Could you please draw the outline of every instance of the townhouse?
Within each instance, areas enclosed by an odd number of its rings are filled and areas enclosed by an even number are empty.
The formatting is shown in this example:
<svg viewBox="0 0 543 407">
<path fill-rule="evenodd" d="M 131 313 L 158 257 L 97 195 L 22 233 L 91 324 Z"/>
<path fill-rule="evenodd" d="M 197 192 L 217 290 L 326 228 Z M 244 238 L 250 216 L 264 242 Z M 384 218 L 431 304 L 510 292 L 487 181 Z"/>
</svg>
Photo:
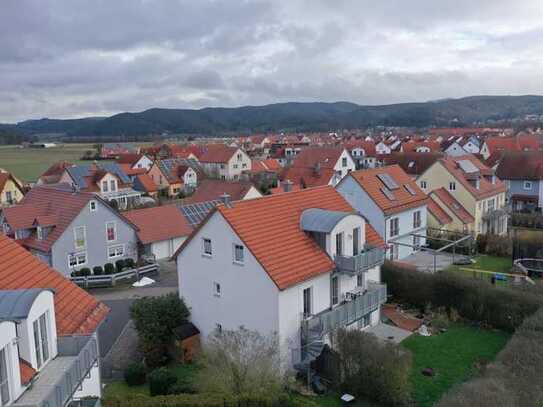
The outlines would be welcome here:
<svg viewBox="0 0 543 407">
<path fill-rule="evenodd" d="M 415 181 L 397 165 L 393 165 L 372 169 L 355 171 L 351 173 L 336 186 L 337 191 L 360 213 L 367 217 L 368 221 L 383 238 L 388 246 L 387 251 L 388 258 L 392 260 L 402 259 L 419 250 L 420 246 L 425 244 L 425 239 L 427 224 L 427 196 L 417 185 Z"/>
<path fill-rule="evenodd" d="M 199 159 L 207 175 L 212 178 L 216 178 L 224 180 L 239 180 L 242 174 L 251 170 L 251 159 L 242 149 L 235 147 L 229 147 L 225 145 L 211 144 L 206 146 L 204 151 Z"/>
<path fill-rule="evenodd" d="M 150 169 L 147 174 L 156 185 L 159 190 L 169 197 L 177 197 L 181 192 L 188 193 L 195 189 L 203 175 L 203 169 L 197 161 L 192 159 L 173 158 L 156 160 Z"/>
<path fill-rule="evenodd" d="M 60 161 L 55 163 L 48 168 L 38 179 L 36 183 L 38 185 L 50 185 L 59 183 L 66 169 L 70 167 L 74 166 L 74 164 L 69 162 L 64 161 Z"/>
<path fill-rule="evenodd" d="M 398 165 L 408 174 L 414 179 L 415 179 L 436 161 L 444 156 L 441 152 L 425 153 L 410 152 L 398 153 L 394 152 L 384 157 L 383 161 L 384 165 Z"/>
<path fill-rule="evenodd" d="M 0 405 L 18 407 L 61 407 L 85 402 L 85 406 L 99 406 L 102 388 L 97 330 L 109 311 L 107 307 L 32 255 L 10 238 L 0 235 Z"/>
<path fill-rule="evenodd" d="M 536 151 L 541 149 L 541 141 L 537 136 L 525 134 L 518 134 L 513 137 L 488 137 L 484 142 L 479 152 L 486 161 L 493 156 L 508 151 Z"/>
<path fill-rule="evenodd" d="M 356 213 L 351 205 L 329 185 L 295 192 L 236 202 L 227 201 L 213 209 L 190 237 L 183 244 L 176 255 L 180 294 L 191 308 L 191 318 L 204 338 L 216 330 L 235 329 L 241 326 L 266 334 L 277 333 L 282 357 L 286 364 L 297 367 L 306 366 L 319 354 L 332 331 L 340 327 L 364 328 L 378 324 L 380 317 L 380 305 L 386 301 L 386 287 L 380 283 L 380 267 L 384 258 L 383 241 L 362 215 Z"/>
<path fill-rule="evenodd" d="M 17 205 L 3 209 L 0 214 L 0 222 L 4 234 L 15 239 L 35 256 L 67 277 L 74 271 L 86 267 L 103 266 L 107 263 L 115 263 L 116 260 L 130 258 L 137 260 L 137 243 L 136 228 L 98 196 L 92 193 L 78 192 L 66 186 L 38 186 L 29 191 L 23 200 Z"/>
<path fill-rule="evenodd" d="M 515 211 L 528 211 L 541 210 L 543 203 L 543 151 L 516 151 L 504 153 L 496 168 L 496 175 L 507 185 L 507 202 L 510 208 Z"/>
<path fill-rule="evenodd" d="M 100 148 L 100 157 L 104 159 L 116 159 L 120 156 L 126 154 L 133 154 L 139 152 L 139 147 L 133 145 L 129 143 L 104 143 Z"/>
<path fill-rule="evenodd" d="M 203 179 L 200 183 L 194 193 L 184 201 L 192 203 L 219 200 L 225 194 L 229 195 L 232 200 L 242 200 L 262 197 L 262 195 L 251 182 L 245 181 L 228 181 L 213 179 Z"/>
<path fill-rule="evenodd" d="M 348 141 L 350 142 L 345 143 L 345 147 L 350 153 L 356 165 L 356 169 L 374 168 L 376 165 L 376 147 L 373 141 L 360 140 Z"/>
<path fill-rule="evenodd" d="M 460 205 L 473 219 L 473 223 L 462 226 L 463 230 L 471 232 L 476 235 L 482 233 L 505 234 L 507 230 L 507 214 L 504 209 L 506 202 L 506 185 L 495 176 L 494 171 L 486 166 L 473 155 L 454 157 L 444 157 L 437 161 L 418 177 L 418 182 L 421 188 L 430 193 L 437 190 L 443 190 L 453 197 L 456 205 Z M 442 192 L 438 199 L 454 202 Z"/>
<path fill-rule="evenodd" d="M 24 196 L 24 192 L 23 187 L 20 181 L 15 178 L 11 173 L 0 170 L 0 208 L 8 206 L 15 204 L 21 200 Z"/>
</svg>

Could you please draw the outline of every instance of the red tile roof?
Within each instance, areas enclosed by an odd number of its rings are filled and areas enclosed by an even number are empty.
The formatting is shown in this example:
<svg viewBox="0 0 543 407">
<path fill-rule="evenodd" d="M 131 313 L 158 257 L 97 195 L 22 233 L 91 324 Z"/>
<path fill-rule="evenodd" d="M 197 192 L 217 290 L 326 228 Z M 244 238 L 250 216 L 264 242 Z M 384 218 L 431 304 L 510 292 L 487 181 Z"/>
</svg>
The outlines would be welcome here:
<svg viewBox="0 0 543 407">
<path fill-rule="evenodd" d="M 26 386 L 30 382 L 37 372 L 28 362 L 21 358 L 19 358 L 19 363 L 20 375 L 21 383 Z"/>
<path fill-rule="evenodd" d="M 135 164 L 136 162 L 142 158 L 143 154 L 131 153 L 127 153 L 123 154 L 120 154 L 117 159 L 117 163 L 122 164 L 128 164 L 131 166 Z"/>
<path fill-rule="evenodd" d="M 137 233 L 139 239 L 143 244 L 147 244 L 190 235 L 192 229 L 185 218 L 175 205 L 167 205 L 155 207 L 135 210 L 124 212 L 123 215 L 132 223 L 136 225 L 139 229 Z"/>
<path fill-rule="evenodd" d="M 352 150 L 356 149 L 360 149 L 360 148 L 364 150 L 365 156 L 371 157 L 375 157 L 376 155 L 375 141 L 356 140 L 355 141 L 351 141 L 344 144 L 345 148 L 352 152 Z"/>
<path fill-rule="evenodd" d="M 496 174 L 500 179 L 507 180 L 539 180 L 543 179 L 543 151 L 527 151 L 515 152 L 514 151 L 504 153 L 496 169 Z"/>
<path fill-rule="evenodd" d="M 90 334 L 94 332 L 99 324 L 105 317 L 109 311 L 105 305 L 99 302 L 91 295 L 42 262 L 10 238 L 0 234 L 0 289 L 5 290 L 40 288 L 54 289 L 54 300 L 57 332 L 59 336 L 63 336 L 75 334 Z"/>
<path fill-rule="evenodd" d="M 443 153 L 427 153 L 407 152 L 402 153 L 395 152 L 384 156 L 384 161 L 385 165 L 392 165 L 397 164 L 407 173 L 413 175 L 420 175 L 439 159 L 443 157 Z"/>
<path fill-rule="evenodd" d="M 42 183 L 47 184 L 54 184 L 59 182 L 66 168 L 74 166 L 75 165 L 69 162 L 61 161 L 54 164 L 45 171 L 39 178 Z"/>
<path fill-rule="evenodd" d="M 199 161 L 205 163 L 227 163 L 238 150 L 238 148 L 234 147 L 229 147 L 225 145 L 219 144 L 211 144 L 206 146 L 205 150 L 201 156 L 199 157 Z"/>
<path fill-rule="evenodd" d="M 273 159 L 259 160 L 251 160 L 251 170 L 250 172 L 255 174 L 263 172 L 279 172 L 282 168 L 279 163 L 277 159 Z"/>
<path fill-rule="evenodd" d="M 219 205 L 217 209 L 226 220 L 280 289 L 284 289 L 303 281 L 333 270 L 335 266 L 333 260 L 319 247 L 317 243 L 300 228 L 300 216 L 305 209 L 318 208 L 337 211 L 354 212 L 352 208 L 342 196 L 331 187 L 325 186 L 291 193 L 274 195 L 263 198 L 235 202 L 231 208 Z M 384 245 L 383 241 L 369 223 L 366 223 L 366 243 L 378 246 Z"/>
<path fill-rule="evenodd" d="M 427 203 L 427 209 L 441 225 L 446 225 L 452 222 L 453 220 L 441 206 L 436 202 L 431 195 Z"/>
<path fill-rule="evenodd" d="M 220 199 L 221 195 L 226 193 L 230 196 L 232 201 L 242 200 L 245 196 L 254 185 L 249 182 L 237 182 L 213 179 L 203 179 L 199 183 L 195 192 L 191 196 L 186 199 L 186 203 L 192 203 L 203 202 Z"/>
<path fill-rule="evenodd" d="M 147 174 L 141 174 L 136 176 L 135 186 L 138 187 L 141 185 L 145 192 L 151 193 L 152 192 L 156 192 L 158 191 L 158 187 L 151 177 Z"/>
<path fill-rule="evenodd" d="M 132 164 L 120 163 L 119 162 L 119 166 L 126 175 L 131 176 L 142 174 L 144 174 L 148 171 L 144 168 L 132 168 Z"/>
<path fill-rule="evenodd" d="M 474 217 L 463 207 L 461 203 L 456 200 L 444 187 L 442 187 L 431 192 L 430 195 L 434 195 L 438 197 L 441 202 L 446 205 L 449 210 L 454 213 L 457 218 L 461 220 L 464 224 L 468 224 L 475 221 Z"/>
<path fill-rule="evenodd" d="M 494 153 L 498 151 L 515 151 L 538 150 L 541 148 L 541 141 L 538 137 L 530 135 L 518 135 L 514 137 L 490 137 L 485 140 L 485 144 L 487 145 L 490 154 Z"/>
<path fill-rule="evenodd" d="M 308 147 L 301 150 L 295 158 L 291 167 L 306 168 L 314 168 L 316 164 L 319 164 L 321 168 L 333 168 L 339 159 L 344 149 L 340 147 Z"/>
<path fill-rule="evenodd" d="M 474 196 L 477 200 L 495 195 L 506 191 L 506 185 L 497 178 L 496 177 L 494 184 L 483 176 L 479 177 L 479 188 L 477 188 L 468 180 L 468 176 L 459 166 L 458 162 L 462 160 L 468 160 L 478 169 L 480 173 L 484 175 L 492 173 L 492 170 L 485 165 L 472 154 L 462 156 L 442 158 L 439 162 L 465 187 L 472 196 Z"/>
<path fill-rule="evenodd" d="M 318 170 L 312 167 L 289 167 L 282 170 L 279 175 L 279 180 L 284 181 L 289 180 L 300 187 L 305 188 L 328 185 L 335 174 L 335 170 L 332 168 L 321 168 Z"/>
<path fill-rule="evenodd" d="M 428 152 L 439 152 L 441 147 L 440 143 L 431 141 L 410 141 L 402 143 L 402 151 L 405 152 L 417 152 L 417 149 L 427 147 L 430 151 Z"/>
<path fill-rule="evenodd" d="M 418 207 L 426 204 L 427 196 L 418 186 L 414 180 L 398 165 L 386 166 L 373 169 L 361 170 L 349 173 L 347 177 L 351 177 L 358 182 L 358 183 L 383 212 L 387 215 L 397 213 L 412 208 Z M 396 183 L 400 187 L 391 191 L 395 199 L 391 200 L 387 197 L 383 191 L 385 185 L 378 177 L 382 174 L 388 174 Z M 416 193 L 413 195 L 406 189 L 405 185 L 407 185 Z"/>
</svg>

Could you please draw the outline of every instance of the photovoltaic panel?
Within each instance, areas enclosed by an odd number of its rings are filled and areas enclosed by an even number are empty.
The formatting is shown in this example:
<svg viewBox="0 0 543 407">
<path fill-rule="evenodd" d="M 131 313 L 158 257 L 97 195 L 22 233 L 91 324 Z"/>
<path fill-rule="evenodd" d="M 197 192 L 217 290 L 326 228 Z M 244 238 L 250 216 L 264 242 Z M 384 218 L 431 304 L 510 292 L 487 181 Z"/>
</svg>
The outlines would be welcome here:
<svg viewBox="0 0 543 407">
<path fill-rule="evenodd" d="M 221 202 L 220 200 L 213 200 L 211 201 L 201 202 L 193 204 L 179 205 L 178 208 L 189 223 L 193 228 L 199 225 L 213 208 Z"/>
<path fill-rule="evenodd" d="M 398 184 L 396 182 L 389 174 L 385 173 L 380 173 L 382 174 L 377 174 L 377 176 L 389 190 L 394 190 L 399 188 Z"/>
</svg>

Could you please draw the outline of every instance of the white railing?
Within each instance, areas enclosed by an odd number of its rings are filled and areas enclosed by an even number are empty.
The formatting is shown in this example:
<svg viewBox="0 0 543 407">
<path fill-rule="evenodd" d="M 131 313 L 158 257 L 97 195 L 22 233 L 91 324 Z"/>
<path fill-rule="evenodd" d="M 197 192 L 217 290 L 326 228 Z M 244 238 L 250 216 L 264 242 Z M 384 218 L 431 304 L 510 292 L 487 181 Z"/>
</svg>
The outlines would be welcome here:
<svg viewBox="0 0 543 407">
<path fill-rule="evenodd" d="M 138 280 L 142 277 L 149 274 L 154 274 L 158 272 L 159 268 L 158 264 L 154 263 L 137 268 L 126 270 L 112 274 L 102 275 L 76 276 L 70 277 L 71 281 L 80 286 L 85 288 L 100 287 L 107 287 L 114 286 L 119 282 L 135 279 Z"/>
</svg>

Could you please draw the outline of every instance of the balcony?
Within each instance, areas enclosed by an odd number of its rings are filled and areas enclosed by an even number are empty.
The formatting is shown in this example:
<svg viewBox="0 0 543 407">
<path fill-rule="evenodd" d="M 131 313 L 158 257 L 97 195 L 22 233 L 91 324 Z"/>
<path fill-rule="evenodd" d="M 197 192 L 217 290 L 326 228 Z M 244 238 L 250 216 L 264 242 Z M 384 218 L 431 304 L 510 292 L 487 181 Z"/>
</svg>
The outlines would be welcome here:
<svg viewBox="0 0 543 407">
<path fill-rule="evenodd" d="M 385 257 L 385 252 L 383 248 L 368 248 L 357 255 L 353 256 L 336 256 L 335 261 L 338 272 L 354 275 L 363 272 L 365 272 L 372 268 L 383 264 Z"/>
<path fill-rule="evenodd" d="M 98 346 L 96 338 L 89 336 L 58 337 L 58 355 L 45 366 L 38 374 L 31 385 L 13 405 L 19 407 L 62 407 L 68 404 L 83 380 L 98 359 Z"/>
<path fill-rule="evenodd" d="M 302 321 L 302 337 L 307 341 L 314 340 L 339 328 L 345 327 L 359 320 L 367 314 L 376 310 L 386 302 L 387 296 L 386 284 L 368 283 L 368 289 L 355 295 L 351 296 L 351 300 L 346 301 L 339 305 L 333 308 L 325 310 Z"/>
</svg>

